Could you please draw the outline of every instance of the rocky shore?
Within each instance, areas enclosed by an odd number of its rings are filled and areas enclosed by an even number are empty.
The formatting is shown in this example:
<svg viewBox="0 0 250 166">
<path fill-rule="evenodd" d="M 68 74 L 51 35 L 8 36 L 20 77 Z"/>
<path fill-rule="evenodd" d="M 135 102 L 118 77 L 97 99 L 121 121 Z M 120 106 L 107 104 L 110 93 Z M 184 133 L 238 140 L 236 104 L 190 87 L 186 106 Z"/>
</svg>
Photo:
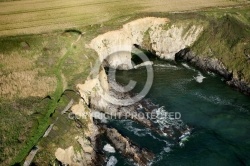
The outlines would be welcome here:
<svg viewBox="0 0 250 166">
<path fill-rule="evenodd" d="M 199 22 L 193 23 L 171 23 L 169 19 L 162 18 L 146 17 L 148 18 L 139 19 L 131 22 L 124 25 L 122 29 L 116 31 L 112 31 L 98 36 L 92 40 L 89 46 L 97 52 L 101 62 L 105 61 L 105 66 L 124 70 L 128 70 L 134 68 L 131 58 L 132 47 L 133 45 L 148 50 L 161 59 L 171 60 L 182 59 L 203 70 L 214 72 L 222 76 L 228 85 L 235 87 L 245 94 L 250 94 L 250 88 L 249 83 L 242 78 L 238 73 L 239 71 L 232 71 L 225 66 L 220 59 L 208 56 L 201 56 L 196 54 L 189 49 L 202 35 L 206 27 L 206 23 L 203 24 Z M 244 53 L 248 58 L 248 55 L 245 48 Z M 116 38 L 112 37 L 116 35 Z"/>
<path fill-rule="evenodd" d="M 180 26 L 172 24 L 168 28 L 164 27 L 169 21 L 168 19 L 148 17 L 148 18 L 141 19 L 125 24 L 122 29 L 109 32 L 94 38 L 88 46 L 96 51 L 99 56 L 100 65 L 95 69 L 96 73 L 90 75 L 84 84 L 78 84 L 77 87 L 81 97 L 82 101 L 81 109 L 72 109 L 73 113 L 79 116 L 85 112 L 80 112 L 86 107 L 92 111 L 98 111 L 110 117 L 121 119 L 130 119 L 150 129 L 154 132 L 172 139 L 177 142 L 186 134 L 190 134 L 190 128 L 180 120 L 173 120 L 166 118 L 164 122 L 160 124 L 156 123 L 153 119 L 147 118 L 146 113 L 155 114 L 159 117 L 164 110 L 147 99 L 144 99 L 133 104 L 124 105 L 118 103 L 126 99 L 131 99 L 134 94 L 123 92 L 122 87 L 114 82 L 114 80 L 109 79 L 103 67 L 109 67 L 121 70 L 126 70 L 133 69 L 145 64 L 140 64 L 136 67 L 131 60 L 132 58 L 131 52 L 135 45 L 141 48 L 151 51 L 158 57 L 162 59 L 181 61 L 185 61 L 193 65 L 202 70 L 216 73 L 224 78 L 226 83 L 237 88 L 248 95 L 250 94 L 250 88 L 246 82 L 235 75 L 218 59 L 209 57 L 202 57 L 197 55 L 188 48 L 196 41 L 203 30 L 203 26 L 198 24 L 194 25 L 184 24 Z M 135 145 L 127 138 L 118 132 L 116 129 L 108 127 L 97 119 L 98 123 L 90 122 L 90 126 L 94 126 L 98 125 L 98 133 L 104 133 L 118 152 L 131 159 L 139 165 L 147 165 L 152 160 L 154 155 L 150 152 Z M 91 154 L 97 152 L 102 156 L 101 151 L 101 147 L 95 145 L 97 139 L 90 139 L 92 146 L 87 148 L 87 152 L 91 150 Z M 89 157 L 88 163 L 93 162 L 98 159 L 98 154 L 93 157 Z M 86 143 L 78 139 L 78 142 L 86 149 Z M 64 155 L 68 156 L 68 152 L 73 148 L 62 151 Z M 96 138 L 98 134 L 89 133 L 89 137 Z M 142 113 L 145 116 L 134 116 Z M 106 161 L 101 157 L 102 162 Z M 92 127 L 89 127 L 90 132 Z"/>
<path fill-rule="evenodd" d="M 129 139 L 130 138 L 126 138 L 120 134 L 117 130 L 113 128 L 109 128 L 105 126 L 103 126 L 102 129 L 107 137 L 112 143 L 115 147 L 116 150 L 126 157 L 130 158 L 131 159 L 137 164 L 141 166 L 147 166 L 154 157 L 154 154 L 146 149 L 138 147 L 138 146 L 132 143 Z"/>
<path fill-rule="evenodd" d="M 245 94 L 250 95 L 250 86 L 243 80 L 234 75 L 232 71 L 229 71 L 221 61 L 215 58 L 203 57 L 198 56 L 193 53 L 189 48 L 185 48 L 187 49 L 183 49 L 177 53 L 176 52 L 175 59 L 176 61 L 181 60 L 183 60 L 198 68 L 202 70 L 207 71 L 213 72 L 223 77 L 228 85 L 229 85 L 236 88 Z"/>
<path fill-rule="evenodd" d="M 151 131 L 167 137 L 171 139 L 177 143 L 180 136 L 186 131 L 190 128 L 179 119 L 177 120 L 166 117 L 164 119 L 163 125 L 157 122 L 157 116 L 162 116 L 161 108 L 153 103 L 148 99 L 144 99 L 135 103 L 131 105 L 121 105 L 112 103 L 113 100 L 118 101 L 127 99 L 131 99 L 135 94 L 126 92 L 123 92 L 122 87 L 107 77 L 104 68 L 101 67 L 98 74 L 94 77 L 90 77 L 86 80 L 84 84 L 80 84 L 77 86 L 82 99 L 81 105 L 73 107 L 72 110 L 73 113 L 79 116 L 83 115 L 84 105 L 92 112 L 97 111 L 101 112 L 111 118 L 122 119 L 129 119 L 138 123 L 139 123 L 147 128 L 151 129 Z M 129 139 L 121 135 L 117 130 L 112 128 L 102 127 L 106 124 L 97 118 L 99 117 L 92 116 L 95 119 L 92 123 L 97 122 L 99 123 L 92 124 L 99 127 L 98 133 L 103 133 L 103 131 L 118 152 L 127 157 L 131 159 L 136 163 L 140 165 L 147 165 L 154 155 L 152 153 L 142 149 L 133 144 Z M 154 115 L 154 120 L 146 114 Z M 96 151 L 101 152 L 100 146 Z M 109 97 L 109 100 L 104 96 Z M 98 155 L 97 153 L 96 157 L 97 159 Z M 98 154 L 102 155 L 101 153 Z"/>
</svg>

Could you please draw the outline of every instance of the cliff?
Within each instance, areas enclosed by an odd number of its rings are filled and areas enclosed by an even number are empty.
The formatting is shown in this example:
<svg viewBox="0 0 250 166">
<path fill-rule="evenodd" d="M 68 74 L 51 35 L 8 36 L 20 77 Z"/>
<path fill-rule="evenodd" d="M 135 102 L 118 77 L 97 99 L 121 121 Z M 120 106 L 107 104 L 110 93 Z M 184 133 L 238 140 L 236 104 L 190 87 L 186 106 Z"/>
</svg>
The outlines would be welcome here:
<svg viewBox="0 0 250 166">
<path fill-rule="evenodd" d="M 111 31 L 98 36 L 91 41 L 90 46 L 92 48 L 98 53 L 99 59 L 103 64 L 105 66 L 125 70 L 139 67 L 130 59 L 133 59 L 130 53 L 134 53 L 134 46 L 148 50 L 159 58 L 169 60 L 183 59 L 203 70 L 210 71 L 218 74 L 225 78 L 227 84 L 235 87 L 246 94 L 250 94 L 249 52 L 249 30 L 250 28 L 245 13 L 238 13 L 238 15 L 228 14 L 214 17 L 208 16 L 197 17 L 195 21 L 189 15 L 184 19 L 176 20 L 172 20 L 165 18 L 159 18 L 149 17 L 133 21 L 123 25 L 122 29 L 115 31 Z"/>
<path fill-rule="evenodd" d="M 92 68 L 92 72 L 87 79 L 84 84 L 78 84 L 77 88 L 82 99 L 80 103 L 72 108 L 72 113 L 80 117 L 86 114 L 85 107 L 91 110 L 97 110 L 109 115 L 115 115 L 122 119 L 126 115 L 129 119 L 131 114 L 136 113 L 136 107 L 142 104 L 140 102 L 130 106 L 121 106 L 113 104 L 129 96 L 127 93 L 115 92 L 116 87 L 112 80 L 108 80 L 108 78 L 103 67 L 109 67 L 124 70 L 135 69 L 144 65 L 152 65 L 152 62 L 143 62 L 140 64 L 135 64 L 132 60 L 132 55 L 134 46 L 148 50 L 156 56 L 162 59 L 180 61 L 185 61 L 197 67 L 202 70 L 209 71 L 216 73 L 224 78 L 227 84 L 236 87 L 245 93 L 250 94 L 248 73 L 239 65 L 229 62 L 229 59 L 236 58 L 230 51 L 234 52 L 240 49 L 244 50 L 244 54 L 238 56 L 243 59 L 248 55 L 246 51 L 249 46 L 245 43 L 250 38 L 244 35 L 248 34 L 245 29 L 241 29 L 242 26 L 239 20 L 232 17 L 224 16 L 218 19 L 215 26 L 213 21 L 209 20 L 205 22 L 187 20 L 183 21 L 171 21 L 165 18 L 159 18 L 149 17 L 133 21 L 123 25 L 122 29 L 108 32 L 98 36 L 91 41 L 89 46 L 96 51 L 99 57 L 99 62 Z M 77 137 L 75 138 L 82 147 L 82 151 L 74 153 L 74 147 L 71 146 L 65 149 L 58 148 L 55 154 L 56 158 L 65 164 L 78 165 L 90 164 L 96 158 L 94 148 L 96 133 L 86 131 L 86 136 L 91 138 L 91 143 L 85 140 L 87 138 Z M 107 136 L 115 146 L 117 150 L 121 151 L 124 155 L 130 157 L 137 163 L 145 166 L 152 156 L 148 151 L 146 157 L 141 156 L 137 146 L 131 146 L 128 139 L 124 138 L 117 130 L 104 127 L 106 132 Z M 161 134 L 169 135 L 170 131 L 175 131 L 172 128 L 162 131 L 154 127 L 152 122 L 146 119 L 132 119 L 151 129 Z M 223 28 L 229 28 L 232 34 L 227 36 L 221 32 L 218 34 L 214 32 L 219 25 Z M 87 127 L 89 131 L 98 130 L 91 119 Z M 243 35 L 241 39 L 235 37 L 236 29 L 240 29 L 239 35 Z M 242 66 L 246 66 L 247 61 L 241 61 Z M 244 27 L 249 30 L 249 25 Z M 230 56 L 226 58 L 225 53 Z M 87 115 L 92 119 L 92 115 Z"/>
<path fill-rule="evenodd" d="M 114 84 L 107 76 L 103 67 L 109 67 L 124 70 L 134 69 L 147 64 L 151 65 L 151 62 L 144 62 L 136 65 L 132 60 L 132 55 L 134 46 L 148 50 L 161 59 L 180 61 L 179 60 L 186 61 L 202 70 L 214 72 L 222 76 L 228 84 L 236 87 L 242 91 L 248 94 L 250 93 L 247 73 L 243 73 L 245 69 L 240 70 L 239 66 L 235 66 L 228 62 L 228 58 L 225 58 L 225 54 L 219 50 L 223 48 L 227 54 L 233 57 L 227 50 L 236 50 L 241 49 L 246 50 L 248 44 L 241 44 L 249 38 L 244 37 L 240 40 L 235 41 L 235 34 L 228 36 L 219 35 L 210 31 L 217 28 L 211 21 L 201 22 L 194 22 L 190 20 L 171 22 L 169 19 L 161 18 L 148 17 L 130 22 L 124 25 L 122 29 L 108 32 L 98 36 L 91 41 L 89 46 L 97 52 L 100 62 L 92 68 L 93 71 L 83 85 L 78 83 L 77 87 L 82 99 L 82 103 L 72 108 L 72 112 L 76 115 L 81 116 L 82 111 L 81 107 L 87 106 L 93 110 L 97 110 L 110 115 L 118 115 L 121 119 L 125 114 L 129 119 L 131 113 L 136 113 L 136 105 L 128 106 L 118 106 L 113 103 L 125 98 L 128 94 L 115 92 Z M 129 147 L 129 140 L 125 139 L 115 129 L 106 129 L 107 135 L 112 141 L 121 137 L 124 142 L 112 142 L 119 151 L 126 151 L 126 148 L 119 147 L 125 143 L 125 147 Z M 57 159 L 61 158 L 61 161 L 78 164 L 66 157 L 70 155 L 77 160 L 77 156 L 87 156 L 90 154 L 72 154 L 72 146 L 67 149 L 58 149 L 56 152 Z M 241 26 L 237 20 L 233 26 L 231 22 L 233 18 L 227 19 L 227 16 L 218 19 L 218 24 L 225 26 L 229 26 L 233 32 Z M 151 129 L 161 134 L 169 134 L 168 132 L 157 130 L 148 119 L 132 119 Z M 126 153 L 123 154 L 132 157 L 136 163 L 147 162 L 149 160 L 142 157 L 131 156 L 130 152 Z M 85 150 L 93 152 L 93 147 L 88 145 L 82 141 L 81 145 Z M 84 163 L 89 163 L 92 157 L 88 157 L 88 162 L 85 159 Z M 94 122 L 90 121 L 88 128 L 90 129 Z M 244 29 L 241 29 L 243 34 L 247 34 Z M 242 61 L 243 66 L 249 61 Z M 209 46 L 206 42 L 210 43 Z M 78 157 L 78 161 L 81 161 Z M 116 134 L 111 134 L 115 132 Z"/>
<path fill-rule="evenodd" d="M 169 19 L 163 18 L 147 17 L 130 22 L 124 25 L 122 29 L 108 32 L 104 34 L 98 36 L 91 41 L 90 46 L 92 48 L 98 53 L 100 61 L 105 63 L 105 65 L 111 67 L 125 70 L 132 69 L 134 66 L 131 60 L 131 53 L 134 45 L 144 46 L 147 45 L 146 49 L 150 50 L 156 54 L 159 58 L 174 60 L 176 53 L 181 50 L 193 44 L 203 29 L 202 25 L 198 25 L 200 24 L 190 26 L 189 24 L 184 24 L 180 26 L 173 24 L 169 24 Z"/>
<path fill-rule="evenodd" d="M 181 51 L 177 54 L 176 59 L 180 58 L 188 62 L 202 70 L 209 71 L 216 73 L 223 77 L 228 85 L 232 86 L 244 93 L 250 95 L 250 67 L 249 62 L 248 51 L 250 47 L 250 26 L 248 18 L 249 14 L 250 13 L 243 10 L 238 12 L 237 14 L 228 14 L 220 15 L 214 18 L 210 16 L 208 18 L 207 16 L 208 24 L 204 29 L 198 40 L 189 48 Z"/>
</svg>

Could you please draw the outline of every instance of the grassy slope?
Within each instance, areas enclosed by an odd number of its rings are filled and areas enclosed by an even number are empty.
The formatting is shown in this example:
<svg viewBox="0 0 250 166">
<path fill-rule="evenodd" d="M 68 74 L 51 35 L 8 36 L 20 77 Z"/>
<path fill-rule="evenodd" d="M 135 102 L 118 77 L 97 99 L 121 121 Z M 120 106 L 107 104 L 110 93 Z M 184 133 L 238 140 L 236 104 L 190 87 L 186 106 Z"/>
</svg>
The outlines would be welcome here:
<svg viewBox="0 0 250 166">
<path fill-rule="evenodd" d="M 250 7 L 248 7 L 238 10 L 232 9 L 225 12 L 219 11 L 211 11 L 203 13 L 209 21 L 209 25 L 204 31 L 202 35 L 198 41 L 194 44 L 193 49 L 199 56 L 214 57 L 220 60 L 228 69 L 228 70 L 232 71 L 234 76 L 249 83 L 250 81 L 250 68 L 249 61 L 247 57 L 244 53 L 244 51 L 250 49 Z"/>
<path fill-rule="evenodd" d="M 16 91 L 17 95 L 13 97 L 6 95 L 1 96 L 0 110 L 0 116 L 5 119 L 0 122 L 1 126 L 0 131 L 1 147 L 0 160 L 3 165 L 9 164 L 11 160 L 15 163 L 22 161 L 30 150 L 38 141 L 50 123 L 52 123 L 50 116 L 58 106 L 61 95 L 66 88 L 74 89 L 77 82 L 83 82 L 88 75 L 89 71 L 90 62 L 93 62 L 95 58 L 93 53 L 86 59 L 84 54 L 88 55 L 92 50 L 83 49 L 82 45 L 85 45 L 85 39 L 81 40 L 73 45 L 71 44 L 78 38 L 78 34 L 70 33 L 58 33 L 54 34 L 51 34 L 35 36 L 25 36 L 2 38 L 0 42 L 7 47 L 1 47 L 3 56 L 6 57 L 11 55 L 13 50 L 19 53 L 16 55 L 21 57 L 25 56 L 35 64 L 28 68 L 24 66 L 20 66 L 17 72 L 15 68 L 11 68 L 3 67 L 1 76 L 4 77 L 14 72 L 18 73 L 29 70 L 34 70 L 42 67 L 43 71 L 34 77 L 38 78 L 46 76 L 56 78 L 56 87 L 53 92 L 48 93 L 52 99 L 42 100 L 42 97 L 33 97 L 25 98 Z M 30 47 L 28 50 L 24 50 L 19 44 L 24 41 L 29 43 Z M 20 79 L 15 81 L 21 82 L 29 86 L 31 90 L 35 91 L 38 89 L 32 89 L 29 80 L 27 81 Z M 40 81 L 38 86 L 45 86 Z"/>
<path fill-rule="evenodd" d="M 37 33 L 47 32 L 53 30 L 59 30 L 58 32 L 39 35 L 28 35 L 13 37 L 4 37 L 0 38 L 1 47 L 0 52 L 4 57 L 9 56 L 13 51 L 17 52 L 16 56 L 25 57 L 31 60 L 34 64 L 27 68 L 23 65 L 17 69 L 21 71 L 34 70 L 38 68 L 44 69 L 35 77 L 39 78 L 43 76 L 52 77 L 57 80 L 56 87 L 53 92 L 47 92 L 53 100 L 41 100 L 42 97 L 23 98 L 22 96 L 15 96 L 10 99 L 1 96 L 0 109 L 0 116 L 5 119 L 1 121 L 0 136 L 1 145 L 0 158 L 0 163 L 7 166 L 12 159 L 13 163 L 20 162 L 31 148 L 36 144 L 49 124 L 55 119 L 49 116 L 57 107 L 62 108 L 68 102 L 58 102 L 65 88 L 74 89 L 76 84 L 84 81 L 89 73 L 90 67 L 90 62 L 94 63 L 96 56 L 92 50 L 83 48 L 94 36 L 111 30 L 120 28 L 122 24 L 137 18 L 148 16 L 168 17 L 172 20 L 178 19 L 183 20 L 208 19 L 212 22 L 217 19 L 221 20 L 216 23 L 223 23 L 224 18 L 221 18 L 225 11 L 234 12 L 233 9 L 218 10 L 192 14 L 172 14 L 160 13 L 157 11 L 177 11 L 187 10 L 183 4 L 188 0 L 182 0 L 180 4 L 167 1 L 162 2 L 148 1 L 139 2 L 127 1 L 114 1 L 113 3 L 99 0 L 94 3 L 90 1 L 78 2 L 80 1 L 69 1 L 59 0 L 51 2 L 42 0 L 38 0 L 36 5 L 33 4 L 34 1 L 16 1 L 5 3 L 0 2 L 0 36 L 9 35 Z M 231 5 L 237 2 L 219 1 L 211 1 L 207 3 L 201 3 L 193 0 L 193 4 L 189 2 L 188 9 L 196 9 L 202 7 Z M 77 29 L 87 33 L 72 48 L 70 44 L 78 38 L 78 34 L 72 33 L 62 33 L 63 29 L 77 25 Z M 202 55 L 207 55 L 199 42 L 208 41 L 213 45 L 213 41 L 209 35 L 210 33 L 209 28 L 196 45 L 197 51 L 202 51 Z M 226 53 L 217 51 L 229 48 L 228 43 L 220 47 L 215 44 L 215 52 L 214 56 L 221 56 L 226 57 Z M 0 64 L 1 77 L 17 71 L 7 68 Z M 249 20 L 245 20 L 248 8 L 238 16 L 241 20 L 247 24 Z M 20 46 L 22 42 L 26 42 L 31 46 L 27 51 Z M 224 34 L 221 34 L 215 37 L 217 42 L 221 41 Z M 60 128 L 67 125 L 72 125 L 71 122 L 61 122 Z M 45 155 L 43 152 L 36 160 L 41 161 Z M 235 52 L 239 51 L 240 47 L 233 47 Z M 134 13 L 145 12 L 136 15 Z M 47 143 L 42 140 L 44 146 Z M 18 81 L 24 82 L 23 79 Z M 241 31 L 245 34 L 245 30 Z M 231 57 L 235 57 L 233 53 Z M 232 66 L 235 64 L 227 64 Z M 242 65 L 234 65 L 236 67 Z M 58 140 L 53 141 L 58 143 Z M 50 147 L 48 146 L 47 152 Z M 236 30 L 233 26 L 233 30 Z M 38 85 L 42 86 L 42 83 Z"/>
</svg>

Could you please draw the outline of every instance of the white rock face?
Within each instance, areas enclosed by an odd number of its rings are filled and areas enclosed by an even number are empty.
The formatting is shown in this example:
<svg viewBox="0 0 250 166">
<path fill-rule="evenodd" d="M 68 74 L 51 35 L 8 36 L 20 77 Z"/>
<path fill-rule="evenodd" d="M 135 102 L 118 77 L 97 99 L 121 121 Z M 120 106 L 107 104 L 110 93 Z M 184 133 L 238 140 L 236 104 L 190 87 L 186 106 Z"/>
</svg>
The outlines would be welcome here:
<svg viewBox="0 0 250 166">
<path fill-rule="evenodd" d="M 104 100 L 103 95 L 109 92 L 109 87 L 108 83 L 107 76 L 104 69 L 101 66 L 101 69 L 98 74 L 93 77 L 95 78 L 90 78 L 90 77 L 86 80 L 84 84 L 78 84 L 77 87 L 78 90 L 85 103 L 88 105 L 90 104 L 90 99 L 95 99 L 91 101 L 91 104 L 97 106 L 99 110 L 104 110 L 107 108 L 108 104 L 106 100 Z"/>
<path fill-rule="evenodd" d="M 176 53 L 180 51 L 180 50 L 192 45 L 196 40 L 198 36 L 202 31 L 203 30 L 202 26 L 198 26 L 194 25 L 189 28 L 184 24 L 183 26 L 179 26 L 173 25 L 167 30 L 158 29 L 154 31 L 149 31 L 153 50 L 156 51 L 156 55 L 163 59 L 169 59 L 174 60 L 175 56 Z"/>
<path fill-rule="evenodd" d="M 83 164 L 79 162 L 78 162 L 82 155 L 80 154 L 75 154 L 73 146 L 68 147 L 70 148 L 64 149 L 58 148 L 55 153 L 56 158 L 65 165 L 72 165 L 79 166 Z"/>
<path fill-rule="evenodd" d="M 80 100 L 79 103 L 73 106 L 72 107 L 71 109 L 72 113 L 82 118 L 86 118 L 87 116 L 86 115 L 87 111 L 86 113 L 85 108 L 82 100 Z"/>
<path fill-rule="evenodd" d="M 175 54 L 188 46 L 192 45 L 202 31 L 203 27 L 199 25 L 192 25 L 184 24 L 181 26 L 173 25 L 166 30 L 162 27 L 166 24 L 170 23 L 168 19 L 164 18 L 146 17 L 148 18 L 139 19 L 131 22 L 124 25 L 122 29 L 105 33 L 105 34 L 100 35 L 93 39 L 90 44 L 90 47 L 95 50 L 98 54 L 101 62 L 106 61 L 107 65 L 113 68 L 118 68 L 127 70 L 133 68 L 131 61 L 131 57 L 132 47 L 134 44 L 138 45 L 142 45 L 144 36 L 147 31 L 149 34 L 150 40 L 150 44 L 152 48 L 156 53 L 156 55 L 164 59 L 174 59 Z"/>
</svg>

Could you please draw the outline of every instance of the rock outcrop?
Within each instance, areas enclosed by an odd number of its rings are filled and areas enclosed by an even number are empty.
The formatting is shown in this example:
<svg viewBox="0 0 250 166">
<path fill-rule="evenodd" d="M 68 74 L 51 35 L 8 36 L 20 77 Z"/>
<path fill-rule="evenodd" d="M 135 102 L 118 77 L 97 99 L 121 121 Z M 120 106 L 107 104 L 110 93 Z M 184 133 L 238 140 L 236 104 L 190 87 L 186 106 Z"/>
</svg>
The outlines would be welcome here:
<svg viewBox="0 0 250 166">
<path fill-rule="evenodd" d="M 95 164 L 95 158 L 93 158 L 93 151 L 94 151 L 91 145 L 86 145 L 86 144 L 83 138 L 79 137 L 77 137 L 78 142 L 80 143 L 82 147 L 81 151 L 76 151 L 73 146 L 71 146 L 66 149 L 58 148 L 55 153 L 56 159 L 64 165 L 77 166 L 94 166 Z"/>
<path fill-rule="evenodd" d="M 178 52 L 175 57 L 176 60 L 185 60 L 185 61 L 190 63 L 196 66 L 201 69 L 206 71 L 210 71 L 218 74 L 222 76 L 227 80 L 231 80 L 232 78 L 232 73 L 228 71 L 228 70 L 223 63 L 218 60 L 219 59 L 213 58 L 202 57 L 196 56 L 191 50 L 187 48 L 188 49 L 184 49 Z"/>
<path fill-rule="evenodd" d="M 90 46 L 93 49 L 98 53 L 100 61 L 106 66 L 114 68 L 126 70 L 134 68 L 135 66 L 131 60 L 131 52 L 133 52 L 133 46 L 135 45 L 150 51 L 162 59 L 166 59 L 173 60 L 177 57 L 185 60 L 204 70 L 207 70 L 218 74 L 224 77 L 228 84 L 237 88 L 246 94 L 250 94 L 250 84 L 241 79 L 232 71 L 228 70 L 220 60 L 215 58 L 198 56 L 187 49 L 190 46 L 196 41 L 203 30 L 203 26 L 197 23 L 192 25 L 187 23 L 176 24 L 165 18 L 161 18 L 147 17 L 148 18 L 139 19 L 125 24 L 122 29 L 116 31 L 112 31 L 98 36 L 91 41 Z M 244 53 L 248 55 L 245 49 Z M 175 56 L 176 52 L 178 56 Z"/>
<path fill-rule="evenodd" d="M 132 105 L 123 106 L 115 103 L 129 96 L 129 95 L 121 91 L 117 93 L 114 89 L 118 88 L 112 81 L 108 79 L 103 67 L 108 67 L 118 69 L 127 70 L 150 64 L 151 65 L 150 61 L 144 62 L 136 66 L 131 59 L 134 45 L 149 50 L 162 59 L 176 60 L 181 59 L 191 63 L 196 66 L 204 70 L 216 73 L 224 77 L 228 84 L 233 85 L 249 93 L 250 91 L 247 84 L 234 77 L 232 72 L 230 72 L 220 60 L 213 58 L 201 57 L 197 56 L 187 48 L 193 44 L 198 38 L 203 29 L 201 25 L 195 25 L 185 24 L 181 25 L 169 24 L 169 20 L 164 18 L 157 18 L 149 17 L 130 22 L 124 25 L 122 29 L 115 31 L 108 32 L 93 39 L 89 46 L 97 52 L 99 56 L 100 65 L 95 66 L 96 73 L 90 75 L 84 84 L 78 84 L 77 87 L 82 99 L 80 104 L 72 107 L 72 112 L 78 116 L 83 116 L 85 105 L 93 110 L 97 110 L 102 112 L 111 116 L 115 116 L 122 119 L 124 117 L 132 119 L 153 130 L 176 140 L 184 132 L 188 129 L 188 126 L 184 126 L 180 120 L 181 124 L 176 121 L 171 125 L 165 126 L 159 130 L 150 119 L 132 117 L 139 112 L 137 107 L 140 105 L 147 113 L 152 113 L 156 108 L 148 109 L 142 101 Z M 138 165 L 147 165 L 153 157 L 153 154 L 132 144 L 128 139 L 124 137 L 115 129 L 103 127 L 107 136 L 118 151 L 134 160 Z M 80 137 L 76 138 L 82 149 L 83 156 L 85 156 L 85 163 L 90 163 L 95 153 L 91 144 L 96 141 L 95 138 L 96 134 L 90 132 L 86 134 L 92 137 L 90 142 Z M 65 150 L 59 149 L 57 155 L 63 163 L 71 162 L 75 162 L 72 158 L 76 158 L 77 154 L 71 155 L 71 159 L 64 156 L 72 150 Z M 91 131 L 96 129 L 93 121 L 91 121 L 88 127 Z"/>
<path fill-rule="evenodd" d="M 73 146 L 71 146 L 66 149 L 58 148 L 55 153 L 55 155 L 58 161 L 59 161 L 64 165 L 73 165 L 78 166 L 83 165 L 83 163 L 77 161 L 81 160 L 82 154 L 80 152 L 76 154 L 75 154 Z"/>
<path fill-rule="evenodd" d="M 149 164 L 149 163 L 153 158 L 154 157 L 153 153 L 150 152 L 145 149 L 140 148 L 130 142 L 128 138 L 123 137 L 116 129 L 104 127 L 104 129 L 106 132 L 106 134 L 109 139 L 118 151 L 120 151 L 123 155 L 128 157 L 134 160 L 137 164 L 141 166 L 145 166 Z"/>
<path fill-rule="evenodd" d="M 111 116 L 115 116 L 117 118 L 124 118 L 124 117 L 133 119 L 143 124 L 144 126 L 149 127 L 152 125 L 150 121 L 149 120 L 145 118 L 141 118 L 133 117 L 133 115 L 138 114 L 136 110 L 135 105 L 131 105 L 125 106 L 119 105 L 119 101 L 121 101 L 126 98 L 130 98 L 129 94 L 127 93 L 123 93 L 122 90 L 118 92 L 114 89 L 123 88 L 111 81 L 111 80 L 107 81 L 107 76 L 103 68 L 101 68 L 100 72 L 96 76 L 96 77 L 91 79 L 90 77 L 86 80 L 84 84 L 78 84 L 77 87 L 84 102 L 93 110 L 97 110 Z M 81 105 L 77 105 L 72 107 L 72 112 L 77 115 L 80 116 L 80 115 L 84 116 L 84 110 L 83 112 L 81 111 L 85 108 Z M 117 105 L 113 103 L 118 102 Z M 79 111 L 79 108 L 83 108 L 81 109 Z"/>
<path fill-rule="evenodd" d="M 74 136 L 74 143 L 73 141 L 71 146 L 70 146 L 66 149 L 58 148 L 55 152 L 55 156 L 58 161 L 65 165 L 84 166 L 94 166 L 96 162 L 97 155 L 95 150 L 96 146 L 96 140 L 98 133 L 99 135 L 99 130 L 97 126 L 94 124 L 93 119 L 91 112 L 83 100 L 84 99 L 80 99 L 79 103 L 71 107 L 71 113 L 75 116 L 71 116 L 75 118 L 76 119 L 71 119 L 76 121 L 81 127 L 80 127 L 82 131 L 83 129 L 84 134 L 83 135 L 81 131 L 80 133 L 76 135 L 72 135 L 73 138 Z"/>
<path fill-rule="evenodd" d="M 107 104 L 105 100 L 100 96 L 102 96 L 109 91 L 109 87 L 106 73 L 105 72 L 104 68 L 99 66 L 100 67 L 100 71 L 94 75 L 90 75 L 87 79 L 84 84 L 79 84 L 78 83 L 77 88 L 81 96 L 85 103 L 89 106 L 90 104 L 91 98 L 98 99 L 98 104 L 100 108 L 106 108 Z"/>
<path fill-rule="evenodd" d="M 145 48 L 152 51 L 159 57 L 163 59 L 169 59 L 174 60 L 174 57 L 177 52 L 193 44 L 196 40 L 199 34 L 202 32 L 203 28 L 201 25 L 195 25 L 189 26 L 189 24 L 183 24 L 182 26 L 178 26 L 174 24 L 169 25 L 169 20 L 165 18 L 161 18 L 147 17 L 148 18 L 139 19 L 128 23 L 124 25 L 122 29 L 115 31 L 108 32 L 104 34 L 98 36 L 91 41 L 90 46 L 92 48 L 98 53 L 100 61 L 103 62 L 107 66 L 111 67 L 125 70 L 132 69 L 133 65 L 131 59 L 132 46 L 135 45 L 143 46 L 145 42 L 145 38 L 148 38 L 147 45 L 150 45 L 150 48 Z"/>
<path fill-rule="evenodd" d="M 247 82 L 240 80 L 236 78 L 233 78 L 229 81 L 227 81 L 227 84 L 231 86 L 235 87 L 241 91 L 242 92 L 248 95 L 250 95 L 250 86 Z"/>
<path fill-rule="evenodd" d="M 248 83 L 243 80 L 242 80 L 235 74 L 227 68 L 225 66 L 221 61 L 215 58 L 203 57 L 198 56 L 193 53 L 190 49 L 184 49 L 180 51 L 175 55 L 176 60 L 184 60 L 201 69 L 205 71 L 210 71 L 215 73 L 218 74 L 223 77 L 228 85 L 235 87 L 245 94 L 250 95 L 250 86 Z"/>
</svg>

